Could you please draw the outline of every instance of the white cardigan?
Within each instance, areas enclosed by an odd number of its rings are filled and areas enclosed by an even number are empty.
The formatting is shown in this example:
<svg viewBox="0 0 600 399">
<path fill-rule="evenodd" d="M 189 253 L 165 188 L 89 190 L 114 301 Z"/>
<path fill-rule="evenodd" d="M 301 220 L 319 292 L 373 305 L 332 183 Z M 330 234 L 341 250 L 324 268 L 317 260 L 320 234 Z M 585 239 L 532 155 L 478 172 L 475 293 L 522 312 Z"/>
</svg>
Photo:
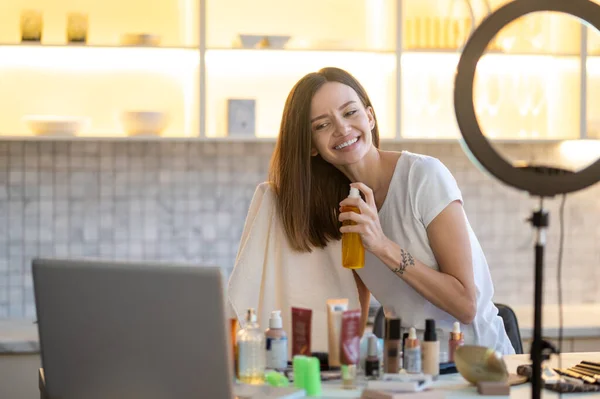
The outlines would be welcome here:
<svg viewBox="0 0 600 399">
<path fill-rule="evenodd" d="M 291 249 L 285 236 L 285 232 L 277 215 L 275 193 L 267 182 L 259 184 L 254 194 L 245 223 L 234 268 L 230 276 L 227 293 L 230 317 L 237 317 L 243 326 L 246 309 L 251 307 L 256 309 L 260 328 L 267 329 L 271 310 L 281 310 L 284 328 L 288 335 L 289 346 L 291 350 L 291 307 L 312 308 L 312 351 L 327 351 L 327 333 L 326 300 L 332 298 L 347 298 L 349 302 L 349 309 L 360 309 L 360 305 L 355 281 L 351 271 L 341 266 L 341 242 L 332 242 L 324 249 L 314 249 L 309 253 L 299 253 Z"/>
</svg>

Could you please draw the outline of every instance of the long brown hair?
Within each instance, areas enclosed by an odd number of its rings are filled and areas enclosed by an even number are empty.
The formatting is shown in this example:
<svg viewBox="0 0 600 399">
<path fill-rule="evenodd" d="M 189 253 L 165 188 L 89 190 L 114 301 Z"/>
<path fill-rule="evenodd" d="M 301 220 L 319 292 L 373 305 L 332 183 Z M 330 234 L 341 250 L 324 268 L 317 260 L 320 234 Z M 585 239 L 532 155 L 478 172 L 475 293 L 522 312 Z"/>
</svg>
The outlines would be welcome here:
<svg viewBox="0 0 600 399">
<path fill-rule="evenodd" d="M 311 252 L 313 247 L 324 248 L 330 240 L 338 240 L 342 237 L 339 231 L 338 210 L 340 201 L 348 196 L 350 181 L 344 174 L 331 164 L 322 159 L 320 155 L 311 156 L 312 140 L 310 118 L 311 103 L 314 95 L 326 82 L 337 82 L 349 86 L 356 92 L 364 107 L 372 107 L 371 101 L 362 85 L 350 73 L 338 68 L 328 67 L 306 75 L 295 84 L 288 96 L 284 107 L 278 140 L 271 159 L 269 174 L 269 180 L 276 193 L 278 213 L 291 247 L 299 252 Z M 375 125 L 372 132 L 374 146 L 379 147 L 379 133 L 374 111 Z"/>
</svg>

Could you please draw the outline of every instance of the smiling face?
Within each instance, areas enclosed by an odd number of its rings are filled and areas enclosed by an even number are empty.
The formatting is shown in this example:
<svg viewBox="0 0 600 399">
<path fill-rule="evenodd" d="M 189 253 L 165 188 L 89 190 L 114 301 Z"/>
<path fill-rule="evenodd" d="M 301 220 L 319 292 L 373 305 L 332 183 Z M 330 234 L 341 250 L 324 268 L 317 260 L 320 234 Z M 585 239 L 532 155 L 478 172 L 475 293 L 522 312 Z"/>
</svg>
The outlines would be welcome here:
<svg viewBox="0 0 600 399">
<path fill-rule="evenodd" d="M 327 82 L 320 87 L 314 95 L 311 102 L 310 120 L 312 139 L 312 156 L 319 155 L 326 161 L 336 166 L 343 166 L 358 162 L 368 153 L 373 144 L 372 130 L 375 126 L 375 119 L 371 107 L 365 107 L 354 89 L 344 84 L 337 82 Z"/>
</svg>

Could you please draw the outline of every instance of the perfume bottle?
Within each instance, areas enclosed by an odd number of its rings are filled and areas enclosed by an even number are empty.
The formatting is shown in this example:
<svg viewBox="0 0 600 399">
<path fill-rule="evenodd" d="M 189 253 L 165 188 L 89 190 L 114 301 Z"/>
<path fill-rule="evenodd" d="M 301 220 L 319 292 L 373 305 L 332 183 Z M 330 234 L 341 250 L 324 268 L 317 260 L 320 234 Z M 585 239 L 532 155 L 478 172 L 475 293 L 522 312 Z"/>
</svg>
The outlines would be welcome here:
<svg viewBox="0 0 600 399">
<path fill-rule="evenodd" d="M 237 339 L 238 365 L 238 378 L 242 383 L 258 385 L 264 383 L 265 365 L 266 357 L 264 332 L 260 328 L 257 322 L 257 317 L 255 309 L 251 308 L 247 311 L 245 327 L 238 332 Z"/>
</svg>

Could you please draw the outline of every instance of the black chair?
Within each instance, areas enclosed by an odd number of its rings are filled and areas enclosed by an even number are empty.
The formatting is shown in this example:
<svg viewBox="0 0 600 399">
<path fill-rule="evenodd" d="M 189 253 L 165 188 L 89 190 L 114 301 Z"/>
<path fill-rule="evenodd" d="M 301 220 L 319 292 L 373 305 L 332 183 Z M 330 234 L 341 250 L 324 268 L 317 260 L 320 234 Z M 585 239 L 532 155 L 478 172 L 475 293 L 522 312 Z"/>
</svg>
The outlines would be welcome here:
<svg viewBox="0 0 600 399">
<path fill-rule="evenodd" d="M 507 305 L 496 303 L 494 304 L 498 309 L 498 314 L 503 320 L 504 326 L 509 339 L 512 344 L 516 354 L 523 354 L 523 349 L 521 337 L 518 322 L 516 315 L 512 309 Z"/>
<path fill-rule="evenodd" d="M 499 315 L 503 320 L 504 326 L 507 333 L 508 337 L 512 344 L 516 354 L 523 354 L 523 347 L 519 328 L 517 318 L 513 310 L 507 305 L 496 303 L 495 305 L 498 309 Z M 385 316 L 383 311 L 383 307 L 380 307 L 375 314 L 372 332 L 379 338 L 384 338 L 385 328 Z"/>
</svg>

